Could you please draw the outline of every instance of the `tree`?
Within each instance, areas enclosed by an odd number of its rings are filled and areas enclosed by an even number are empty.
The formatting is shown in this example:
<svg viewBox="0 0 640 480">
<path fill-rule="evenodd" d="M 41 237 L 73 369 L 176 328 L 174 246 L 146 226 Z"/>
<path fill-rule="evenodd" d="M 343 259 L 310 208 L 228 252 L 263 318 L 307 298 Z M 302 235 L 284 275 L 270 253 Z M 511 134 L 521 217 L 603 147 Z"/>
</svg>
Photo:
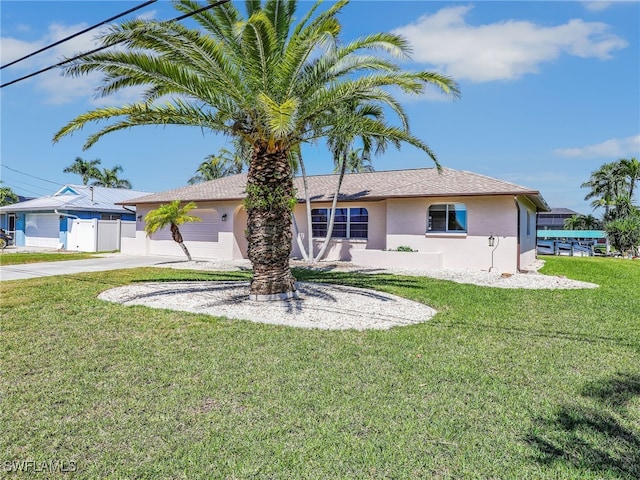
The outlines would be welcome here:
<svg viewBox="0 0 640 480">
<path fill-rule="evenodd" d="M 224 148 L 220 149 L 218 155 L 210 155 L 206 157 L 205 161 L 201 163 L 196 171 L 196 175 L 190 178 L 188 182 L 191 185 L 232 175 L 242 173 L 246 162 L 243 156 L 242 146 L 238 145 L 236 151 L 232 152 Z M 238 144 L 241 142 L 233 142 Z"/>
<path fill-rule="evenodd" d="M 630 198 L 633 199 L 634 191 L 636 185 L 640 180 L 640 162 L 635 157 L 630 159 L 621 159 L 618 161 L 619 169 L 619 173 L 624 179 L 625 177 L 628 187 L 628 193 Z"/>
<path fill-rule="evenodd" d="M 169 225 L 173 240 L 178 243 L 190 262 L 192 258 L 185 244 L 181 233 L 178 226 L 190 222 L 198 222 L 202 219 L 195 216 L 189 215 L 190 210 L 197 208 L 195 202 L 190 202 L 183 206 L 180 206 L 180 200 L 175 200 L 168 204 L 165 204 L 147 213 L 144 218 L 145 224 L 145 232 L 150 235 L 163 228 Z"/>
<path fill-rule="evenodd" d="M 8 205 L 16 203 L 19 201 L 18 195 L 9 187 L 0 186 L 0 206 Z M 0 184 L 3 183 L 0 179 Z"/>
<path fill-rule="evenodd" d="M 606 223 L 604 227 L 608 237 L 609 241 L 614 248 L 620 251 L 623 255 L 632 254 L 638 254 L 637 249 L 640 244 L 640 215 L 637 214 L 623 218 L 619 218 Z"/>
<path fill-rule="evenodd" d="M 97 166 L 101 164 L 101 159 L 88 160 L 84 160 L 80 157 L 77 157 L 72 164 L 64 168 L 63 173 L 74 173 L 81 176 L 83 185 L 87 185 L 91 179 L 95 178 L 101 174 Z"/>
<path fill-rule="evenodd" d="M 592 215 L 587 215 L 577 214 L 565 219 L 564 224 L 565 229 L 570 230 L 595 230 L 601 228 L 601 222 Z"/>
<path fill-rule="evenodd" d="M 128 180 L 119 178 L 118 174 L 122 172 L 123 170 L 122 166 L 118 165 L 110 169 L 105 168 L 101 171 L 99 171 L 92 177 L 96 180 L 90 185 L 102 187 L 113 188 L 131 189 L 131 184 Z"/>
<path fill-rule="evenodd" d="M 346 161 L 345 168 L 345 173 L 367 173 L 374 172 L 375 168 L 373 167 L 372 160 L 370 156 L 370 152 L 364 152 L 362 148 L 358 148 L 349 152 L 345 160 Z M 339 173 L 341 169 L 341 163 L 336 165 L 334 169 L 334 173 Z"/>
<path fill-rule="evenodd" d="M 409 45 L 401 36 L 387 33 L 371 34 L 343 45 L 339 38 L 341 28 L 338 15 L 348 2 L 339 0 L 320 12 L 320 1 L 313 4 L 298 24 L 294 25 L 297 1 L 272 0 L 246 2 L 246 18 L 232 1 L 195 14 L 202 5 L 192 0 L 178 0 L 174 6 L 200 25 L 200 30 L 190 29 L 179 23 L 137 19 L 112 28 L 99 39 L 103 45 L 119 43 L 122 48 L 86 54 L 70 63 L 64 72 L 71 76 L 100 72 L 104 77 L 97 94 L 107 96 L 129 87 L 145 87 L 140 101 L 118 107 L 99 108 L 77 116 L 54 135 L 55 142 L 91 123 L 114 121 L 88 137 L 83 148 L 87 149 L 107 133 L 142 125 L 189 125 L 243 139 L 251 150 L 246 190 L 248 256 L 254 266 L 250 292 L 255 300 L 295 296 L 295 280 L 289 268 L 291 245 L 291 211 L 296 202 L 291 164 L 292 152 L 297 152 L 301 144 L 322 138 L 339 119 L 328 114 L 345 102 L 365 101 L 385 106 L 400 119 L 401 127 L 386 126 L 378 132 L 414 146 L 436 159 L 425 143 L 410 133 L 405 113 L 400 104 L 385 88 L 396 87 L 407 94 L 421 94 L 426 85 L 434 85 L 446 94 L 458 95 L 458 87 L 451 78 L 436 73 L 403 71 L 392 59 L 409 55 Z"/>
<path fill-rule="evenodd" d="M 632 200 L 636 184 L 640 181 L 640 162 L 635 158 L 630 158 L 606 163 L 592 173 L 589 180 L 580 186 L 591 190 L 585 197 L 585 200 L 594 199 L 591 204 L 594 208 L 605 207 L 604 219 L 609 219 L 611 209 L 616 207 L 617 201 L 619 200 L 624 202 L 627 197 Z"/>
</svg>

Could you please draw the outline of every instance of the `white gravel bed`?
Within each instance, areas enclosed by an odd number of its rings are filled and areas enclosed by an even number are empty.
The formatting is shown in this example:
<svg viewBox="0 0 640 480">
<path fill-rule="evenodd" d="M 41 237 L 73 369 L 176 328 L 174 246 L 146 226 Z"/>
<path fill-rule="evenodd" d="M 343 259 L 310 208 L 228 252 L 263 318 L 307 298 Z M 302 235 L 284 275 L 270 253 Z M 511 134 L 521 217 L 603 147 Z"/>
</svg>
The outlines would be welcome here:
<svg viewBox="0 0 640 480">
<path fill-rule="evenodd" d="M 312 265 L 299 261 L 292 261 L 291 266 L 314 269 L 325 271 L 348 271 L 366 274 L 379 274 L 388 273 L 412 276 L 421 276 L 461 283 L 500 288 L 551 289 L 572 289 L 599 288 L 596 284 L 569 279 L 565 277 L 539 274 L 537 270 L 542 267 L 543 261 L 538 261 L 527 268 L 528 273 L 518 273 L 514 274 L 473 270 L 455 269 L 431 269 L 427 270 L 393 269 L 381 269 L 356 266 L 348 262 L 320 262 Z M 235 260 L 233 261 L 210 261 L 172 262 L 161 265 L 168 268 L 215 271 L 252 270 L 249 260 Z"/>
<path fill-rule="evenodd" d="M 262 323 L 285 325 L 303 328 L 334 329 L 340 330 L 347 329 L 383 329 L 425 322 L 437 312 L 426 305 L 396 296 L 372 290 L 316 283 L 298 282 L 299 298 L 278 301 L 258 302 L 248 300 L 249 282 L 218 282 L 196 281 L 192 282 L 151 282 L 114 288 L 100 294 L 98 298 L 127 305 L 137 305 L 207 314 Z"/>
<path fill-rule="evenodd" d="M 100 299 L 130 305 L 145 305 L 151 307 L 207 314 L 235 319 L 305 328 L 332 329 L 383 329 L 425 322 L 437 312 L 424 304 L 374 290 L 316 283 L 298 282 L 300 298 L 266 302 L 256 302 L 248 300 L 249 282 L 217 282 L 195 281 L 190 282 L 153 282 L 123 286 L 106 291 L 99 295 Z M 462 283 L 501 288 L 556 289 L 597 288 L 595 284 L 577 281 L 563 277 L 538 274 L 537 270 L 543 263 L 531 266 L 532 273 L 505 274 L 494 272 L 463 270 L 397 270 L 362 268 L 346 262 L 324 262 L 311 266 L 294 260 L 293 266 L 330 271 L 350 271 L 368 274 L 391 273 L 415 276 L 424 276 Z M 168 262 L 159 266 L 167 268 L 218 271 L 251 270 L 251 264 L 245 260 L 219 262 L 203 261 Z"/>
</svg>

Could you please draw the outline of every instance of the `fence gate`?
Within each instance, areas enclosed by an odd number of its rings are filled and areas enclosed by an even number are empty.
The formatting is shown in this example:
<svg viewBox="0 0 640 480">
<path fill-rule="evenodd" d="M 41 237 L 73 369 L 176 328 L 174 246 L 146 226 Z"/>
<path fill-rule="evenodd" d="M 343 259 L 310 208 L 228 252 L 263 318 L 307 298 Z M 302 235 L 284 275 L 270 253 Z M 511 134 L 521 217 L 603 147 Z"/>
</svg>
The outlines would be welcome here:
<svg viewBox="0 0 640 480">
<path fill-rule="evenodd" d="M 121 238 L 123 231 L 127 232 L 131 229 L 131 225 L 135 226 L 135 222 L 118 220 L 74 219 L 71 223 L 70 229 L 67 240 L 67 249 L 74 251 L 92 252 L 121 250 Z"/>
</svg>

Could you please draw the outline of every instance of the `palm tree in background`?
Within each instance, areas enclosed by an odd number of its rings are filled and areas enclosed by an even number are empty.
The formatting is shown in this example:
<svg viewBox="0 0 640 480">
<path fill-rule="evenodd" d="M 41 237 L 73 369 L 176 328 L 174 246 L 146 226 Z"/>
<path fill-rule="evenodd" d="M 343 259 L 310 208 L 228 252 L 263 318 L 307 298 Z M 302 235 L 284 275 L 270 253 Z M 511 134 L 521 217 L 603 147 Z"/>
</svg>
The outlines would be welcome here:
<svg viewBox="0 0 640 480">
<path fill-rule="evenodd" d="M 195 202 L 190 202 L 181 207 L 179 199 L 167 204 L 165 204 L 147 213 L 144 218 L 145 224 L 144 229 L 148 236 L 169 225 L 173 241 L 177 242 L 187 257 L 188 261 L 192 260 L 190 253 L 185 244 L 181 233 L 178 226 L 190 222 L 200 222 L 201 218 L 189 214 L 190 211 L 197 208 Z"/>
<path fill-rule="evenodd" d="M 357 148 L 357 149 L 349 151 L 345 159 L 345 173 L 369 173 L 375 171 L 370 154 L 362 148 Z M 335 164 L 334 173 L 340 173 L 342 162 L 339 164 Z"/>
<path fill-rule="evenodd" d="M 640 181 L 640 162 L 634 157 L 630 159 L 621 159 L 618 161 L 619 165 L 619 172 L 626 180 L 628 187 L 628 193 L 631 200 L 633 200 L 633 197 L 636 184 Z"/>
<path fill-rule="evenodd" d="M 589 193 L 585 196 L 585 200 L 594 199 L 591 203 L 594 208 L 604 207 L 605 211 L 604 215 L 605 219 L 609 217 L 612 208 L 615 208 L 618 201 L 623 202 L 628 197 L 632 200 L 635 186 L 640 180 L 640 162 L 635 158 L 629 159 L 621 159 L 617 161 L 605 163 L 591 174 L 590 179 L 582 184 L 581 187 L 590 189 Z"/>
<path fill-rule="evenodd" d="M 224 148 L 220 149 L 218 155 L 209 155 L 199 166 L 196 171 L 196 175 L 190 178 L 187 182 L 191 185 L 232 175 L 242 173 L 244 168 L 248 163 L 248 154 L 244 145 L 239 141 L 233 141 L 236 149 L 232 152 Z"/>
<path fill-rule="evenodd" d="M 587 215 L 577 214 L 565 219 L 564 224 L 564 228 L 568 230 L 596 230 L 601 228 L 601 222 L 596 218 L 592 215 Z"/>
<path fill-rule="evenodd" d="M 99 108 L 77 116 L 54 135 L 55 142 L 91 123 L 113 120 L 86 140 L 87 149 L 107 133 L 142 125 L 188 125 L 242 139 L 251 148 L 246 193 L 248 255 L 254 269 L 249 293 L 256 299 L 278 298 L 295 295 L 295 280 L 289 268 L 291 245 L 291 212 L 295 202 L 291 159 L 302 144 L 323 138 L 336 124 L 349 131 L 344 118 L 330 114 L 345 102 L 364 101 L 384 106 L 395 114 L 401 125 L 397 127 L 379 123 L 372 134 L 393 137 L 394 141 L 409 143 L 436 160 L 427 145 L 410 132 L 406 115 L 401 105 L 385 88 L 394 86 L 408 94 L 421 94 L 426 85 L 434 85 L 446 94 L 458 96 L 457 84 L 448 77 L 428 71 L 405 72 L 393 61 L 393 57 L 408 57 L 409 46 L 405 39 L 395 34 L 374 33 L 347 43 L 340 42 L 341 27 L 338 15 L 348 2 L 339 0 L 322 12 L 318 1 L 294 24 L 297 1 L 272 0 L 246 2 L 246 16 L 231 2 L 197 13 L 202 4 L 191 0 L 177 0 L 175 7 L 200 25 L 200 30 L 190 29 L 179 23 L 137 19 L 112 28 L 100 38 L 103 46 L 119 42 L 122 48 L 91 53 L 74 60 L 65 70 L 71 76 L 100 72 L 103 76 L 97 94 L 107 96 L 129 87 L 145 87 L 140 101 L 118 107 Z M 360 135 L 363 124 L 351 126 L 350 135 Z"/>
<path fill-rule="evenodd" d="M 127 180 L 121 178 L 117 175 L 123 171 L 122 166 L 118 165 L 110 169 L 105 168 L 101 171 L 97 171 L 92 177 L 96 180 L 90 185 L 95 186 L 111 188 L 131 189 L 131 183 Z"/>
<path fill-rule="evenodd" d="M 100 171 L 98 167 L 101 163 L 101 159 L 85 160 L 77 156 L 72 164 L 64 168 L 63 173 L 74 173 L 81 176 L 83 185 L 88 185 L 90 180 L 100 175 Z"/>
<path fill-rule="evenodd" d="M 8 205 L 16 203 L 19 201 L 19 197 L 10 187 L 2 186 L 0 185 L 0 206 Z M 2 180 L 0 180 L 0 184 L 2 184 Z"/>
</svg>

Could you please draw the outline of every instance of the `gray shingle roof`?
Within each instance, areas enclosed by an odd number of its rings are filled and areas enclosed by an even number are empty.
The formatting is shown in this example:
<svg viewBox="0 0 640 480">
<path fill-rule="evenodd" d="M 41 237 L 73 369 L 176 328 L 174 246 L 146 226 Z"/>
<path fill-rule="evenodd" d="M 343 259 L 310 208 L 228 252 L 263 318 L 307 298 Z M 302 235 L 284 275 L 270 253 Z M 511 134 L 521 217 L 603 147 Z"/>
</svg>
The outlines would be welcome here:
<svg viewBox="0 0 640 480">
<path fill-rule="evenodd" d="M 123 213 L 127 212 L 121 205 L 127 205 L 130 199 L 143 196 L 150 192 L 100 187 L 92 187 L 84 185 L 66 185 L 57 192 L 49 196 L 41 197 L 10 205 L 0 207 L 0 211 L 5 212 L 32 211 L 48 211 L 57 210 L 89 211 Z"/>
<path fill-rule="evenodd" d="M 338 200 L 345 201 L 363 200 L 368 201 L 389 198 L 452 196 L 524 195 L 530 198 L 540 210 L 549 210 L 539 191 L 475 173 L 445 168 L 440 173 L 434 168 L 418 169 L 349 174 L 345 175 Z M 163 203 L 174 200 L 189 201 L 240 200 L 245 197 L 246 173 L 232 176 L 132 199 L 122 203 L 129 205 Z M 338 175 L 326 175 L 308 176 L 308 184 L 310 197 L 313 202 L 331 201 L 337 184 Z M 295 177 L 294 184 L 302 201 L 304 189 L 301 177 Z"/>
</svg>

